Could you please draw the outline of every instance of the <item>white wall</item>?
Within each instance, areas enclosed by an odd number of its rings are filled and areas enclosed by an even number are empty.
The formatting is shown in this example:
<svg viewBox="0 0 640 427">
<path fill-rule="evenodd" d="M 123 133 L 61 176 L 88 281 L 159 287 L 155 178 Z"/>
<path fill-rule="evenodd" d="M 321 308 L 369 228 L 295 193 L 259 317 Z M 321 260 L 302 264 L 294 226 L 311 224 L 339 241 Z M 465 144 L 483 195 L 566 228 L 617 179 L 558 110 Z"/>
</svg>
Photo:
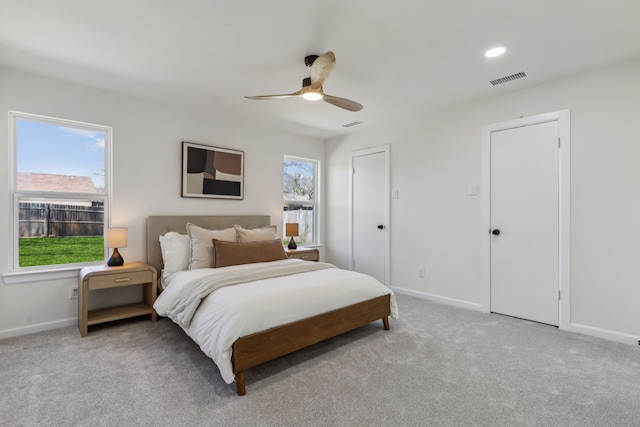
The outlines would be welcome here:
<svg viewBox="0 0 640 427">
<path fill-rule="evenodd" d="M 324 141 L 247 125 L 216 122 L 215 117 L 196 116 L 120 95 L 49 79 L 0 67 L 0 110 L 6 119 L 0 120 L 0 156 L 1 160 L 0 189 L 0 273 L 9 272 L 10 226 L 10 199 L 7 168 L 9 148 L 7 111 L 11 110 L 111 126 L 113 130 L 113 181 L 112 224 L 129 228 L 128 246 L 120 251 L 126 261 L 145 261 L 146 217 L 150 215 L 179 214 L 270 214 L 274 224 L 282 225 L 282 163 L 284 154 L 324 160 Z M 68 300 L 68 287 L 77 283 L 75 278 L 16 284 L 0 283 L 0 337 L 75 323 L 77 315 L 77 300 Z M 245 197 L 244 201 L 180 198 L 181 146 L 182 140 L 242 150 L 245 154 Z"/>
<path fill-rule="evenodd" d="M 504 95 L 443 109 L 432 114 L 408 118 L 406 122 L 368 130 L 330 141 L 327 146 L 327 193 L 331 199 L 326 219 L 330 226 L 326 235 L 327 260 L 348 268 L 349 250 L 343 243 L 348 232 L 348 188 L 342 184 L 348 179 L 350 151 L 385 144 L 391 144 L 391 188 L 399 190 L 400 197 L 391 201 L 391 285 L 414 294 L 477 309 L 481 301 L 481 251 L 480 240 L 481 196 L 468 196 L 468 184 L 481 184 L 481 158 L 482 127 L 488 124 L 565 109 L 571 109 L 571 325 L 568 329 L 635 344 L 640 336 L 640 160 L 640 61 L 633 61 Z M 418 266 L 426 266 L 426 278 L 417 278 Z"/>
</svg>

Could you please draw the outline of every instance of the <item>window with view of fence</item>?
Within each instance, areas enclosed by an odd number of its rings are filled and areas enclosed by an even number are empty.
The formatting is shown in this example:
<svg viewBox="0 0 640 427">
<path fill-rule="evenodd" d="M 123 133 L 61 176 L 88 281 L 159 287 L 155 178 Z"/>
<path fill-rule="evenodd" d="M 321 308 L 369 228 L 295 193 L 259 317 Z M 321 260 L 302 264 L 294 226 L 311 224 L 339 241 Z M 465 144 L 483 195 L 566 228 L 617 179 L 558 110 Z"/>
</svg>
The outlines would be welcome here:
<svg viewBox="0 0 640 427">
<path fill-rule="evenodd" d="M 10 166 L 13 201 L 11 208 L 11 232 L 12 236 L 10 258 L 12 272 L 52 271 L 60 266 L 80 266 L 104 260 L 106 252 L 104 246 L 104 227 L 109 224 L 109 202 L 111 195 L 111 155 L 112 129 L 106 126 L 20 112 L 9 111 L 9 135 L 14 155 Z"/>
<path fill-rule="evenodd" d="M 316 160 L 299 158 L 290 156 L 284 156 L 283 173 L 283 230 L 287 223 L 298 223 L 299 234 L 295 239 L 297 243 L 309 245 L 318 243 L 317 227 L 318 215 L 318 206 L 319 182 L 318 178 L 320 162 Z"/>
</svg>

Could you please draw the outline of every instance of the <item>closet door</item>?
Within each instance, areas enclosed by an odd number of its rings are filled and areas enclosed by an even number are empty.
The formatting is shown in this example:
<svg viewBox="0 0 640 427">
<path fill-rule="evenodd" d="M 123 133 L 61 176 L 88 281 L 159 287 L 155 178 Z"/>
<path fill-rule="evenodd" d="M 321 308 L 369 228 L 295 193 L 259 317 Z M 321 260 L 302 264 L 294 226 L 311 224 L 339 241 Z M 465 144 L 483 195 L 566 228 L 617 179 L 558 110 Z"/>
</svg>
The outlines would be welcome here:
<svg viewBox="0 0 640 427">
<path fill-rule="evenodd" d="M 559 320 L 559 133 L 557 120 L 533 125 L 491 132 L 490 213 L 491 232 L 490 265 L 490 310 L 494 312 L 558 326 Z"/>
</svg>

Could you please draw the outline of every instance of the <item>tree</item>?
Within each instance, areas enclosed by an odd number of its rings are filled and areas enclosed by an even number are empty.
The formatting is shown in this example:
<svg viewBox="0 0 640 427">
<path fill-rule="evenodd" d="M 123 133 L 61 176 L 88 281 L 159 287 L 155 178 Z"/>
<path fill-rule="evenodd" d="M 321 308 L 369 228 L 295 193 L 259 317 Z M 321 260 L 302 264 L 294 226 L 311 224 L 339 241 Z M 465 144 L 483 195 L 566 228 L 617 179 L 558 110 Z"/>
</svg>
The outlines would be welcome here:
<svg viewBox="0 0 640 427">
<path fill-rule="evenodd" d="M 314 163 L 296 160 L 285 159 L 284 164 L 284 194 L 293 194 L 304 197 L 308 200 L 313 200 L 315 188 L 314 181 Z"/>
</svg>

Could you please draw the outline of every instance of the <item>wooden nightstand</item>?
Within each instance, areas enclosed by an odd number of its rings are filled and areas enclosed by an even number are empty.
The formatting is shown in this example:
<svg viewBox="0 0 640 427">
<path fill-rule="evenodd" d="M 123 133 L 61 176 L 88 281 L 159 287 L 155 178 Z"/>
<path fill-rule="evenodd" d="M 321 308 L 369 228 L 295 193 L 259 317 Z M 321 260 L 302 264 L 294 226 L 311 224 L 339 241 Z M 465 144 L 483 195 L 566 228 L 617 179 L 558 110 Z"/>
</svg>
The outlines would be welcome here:
<svg viewBox="0 0 640 427">
<path fill-rule="evenodd" d="M 149 314 L 152 321 L 157 321 L 157 316 L 153 306 L 157 293 L 157 273 L 155 268 L 144 263 L 136 262 L 117 267 L 110 267 L 106 265 L 93 266 L 82 268 L 79 275 L 78 326 L 83 337 L 88 334 L 88 326 L 121 319 Z M 88 311 L 88 297 L 89 291 L 103 289 L 143 284 L 143 302 L 129 304 Z"/>
<path fill-rule="evenodd" d="M 319 250 L 316 248 L 300 248 L 293 250 L 289 249 L 285 247 L 285 251 L 289 258 L 296 258 L 305 260 L 310 261 L 319 261 Z"/>
</svg>

